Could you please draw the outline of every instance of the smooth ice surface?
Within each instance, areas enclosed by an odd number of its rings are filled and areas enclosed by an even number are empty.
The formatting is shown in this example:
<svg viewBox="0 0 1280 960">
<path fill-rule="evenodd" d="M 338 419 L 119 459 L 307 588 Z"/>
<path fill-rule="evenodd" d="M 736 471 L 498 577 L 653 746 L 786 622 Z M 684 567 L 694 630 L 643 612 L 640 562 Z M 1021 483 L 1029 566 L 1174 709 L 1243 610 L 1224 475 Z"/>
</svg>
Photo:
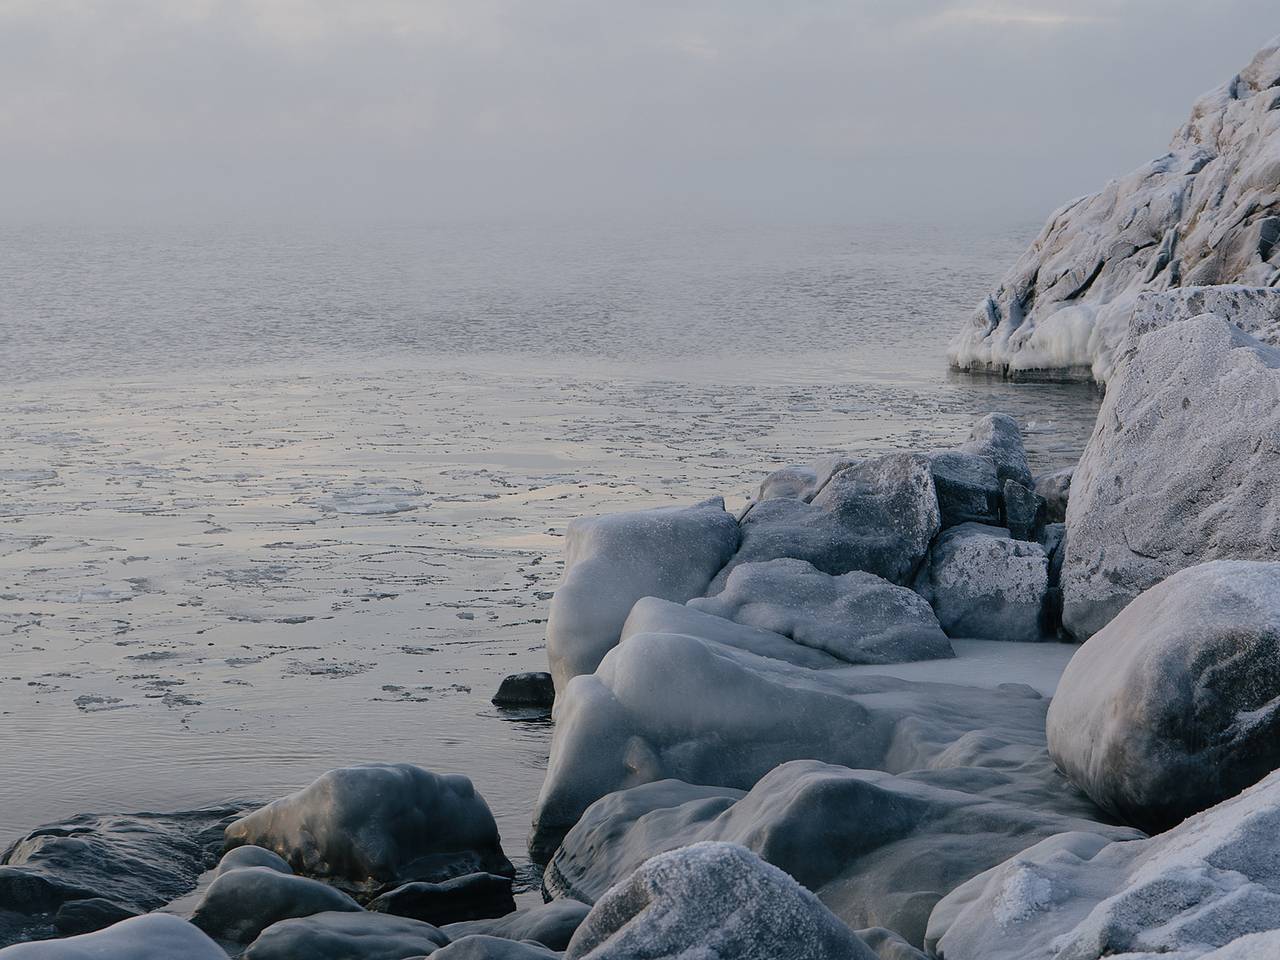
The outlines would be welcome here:
<svg viewBox="0 0 1280 960">
<path fill-rule="evenodd" d="M 1173 137 L 1169 152 L 1088 196 L 1071 200 L 1054 213 L 1037 238 L 950 344 L 951 362 L 963 368 L 989 368 L 1018 375 L 1040 371 L 1108 380 L 1137 298 L 1144 292 L 1182 286 L 1237 284 L 1267 287 L 1280 282 L 1280 92 L 1280 36 L 1267 43 L 1241 72 L 1195 102 L 1189 120 Z"/>
</svg>

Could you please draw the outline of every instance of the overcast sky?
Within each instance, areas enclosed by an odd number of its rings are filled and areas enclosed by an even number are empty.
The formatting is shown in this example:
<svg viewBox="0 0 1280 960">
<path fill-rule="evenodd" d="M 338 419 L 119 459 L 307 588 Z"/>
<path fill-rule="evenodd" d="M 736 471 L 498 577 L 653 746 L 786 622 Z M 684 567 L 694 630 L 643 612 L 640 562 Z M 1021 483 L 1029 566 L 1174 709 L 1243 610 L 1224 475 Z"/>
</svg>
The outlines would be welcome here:
<svg viewBox="0 0 1280 960">
<path fill-rule="evenodd" d="M 1161 152 L 1197 94 L 1231 77 L 1280 26 L 1277 0 L 704 0 L 0 0 L 0 217 L 7 219 L 291 218 L 441 219 L 642 214 L 827 219 L 972 215 L 1043 217 L 1052 207 Z"/>
</svg>

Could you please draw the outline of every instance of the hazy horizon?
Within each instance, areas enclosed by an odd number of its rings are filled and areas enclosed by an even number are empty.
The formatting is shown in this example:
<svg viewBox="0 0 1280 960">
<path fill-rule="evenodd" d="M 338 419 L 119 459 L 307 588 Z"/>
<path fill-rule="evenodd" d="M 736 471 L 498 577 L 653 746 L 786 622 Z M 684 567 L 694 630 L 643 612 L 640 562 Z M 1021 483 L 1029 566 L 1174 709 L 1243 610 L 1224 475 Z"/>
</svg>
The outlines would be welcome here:
<svg viewBox="0 0 1280 960">
<path fill-rule="evenodd" d="M 1280 26 L 1273 8 L 1255 0 L 1233 0 L 1208 9 L 1188 3 L 1106 3 L 885 2 L 591 4 L 577 0 L 448 3 L 372 0 L 356 5 L 319 0 L 78 2 L 74 0 L 0 0 L 0 148 L 7 159 L 0 214 L 7 221 L 435 220 L 618 216 L 821 220 L 987 216 L 1037 220 L 1062 203 L 1160 153 L 1197 95 L 1228 79 Z"/>
</svg>

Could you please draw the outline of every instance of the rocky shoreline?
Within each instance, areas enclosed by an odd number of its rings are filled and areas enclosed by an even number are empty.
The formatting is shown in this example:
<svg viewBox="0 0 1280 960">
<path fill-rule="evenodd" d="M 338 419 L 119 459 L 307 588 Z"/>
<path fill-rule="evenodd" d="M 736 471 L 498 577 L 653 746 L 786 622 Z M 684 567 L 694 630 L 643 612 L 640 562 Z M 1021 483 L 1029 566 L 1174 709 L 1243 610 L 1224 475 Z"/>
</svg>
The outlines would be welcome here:
<svg viewBox="0 0 1280 960">
<path fill-rule="evenodd" d="M 1280 955 L 1280 479 L 1280 274 L 1272 231 L 1277 167 L 1253 162 L 1280 142 L 1280 44 L 1270 44 L 1239 77 L 1198 104 L 1178 150 L 1136 180 L 1065 208 L 981 314 L 956 362 L 1015 370 L 1089 369 L 1108 389 L 1094 432 L 1075 470 L 1033 476 L 1016 419 L 990 413 L 957 448 L 868 456 L 841 451 L 769 474 L 746 509 L 730 514 L 723 500 L 579 519 L 567 531 L 565 576 L 550 602 L 547 673 L 508 677 L 494 701 L 554 713 L 555 738 L 528 845 L 542 876 L 521 875 L 503 849 L 492 811 L 468 778 L 396 763 L 341 767 L 277 801 L 174 814 L 83 816 L 32 831 L 0 856 L 0 959 L 108 960 L 349 958 L 353 960 L 715 957 L 880 960 L 1259 960 Z M 540 882 L 546 903 L 517 910 L 514 892 Z M 1136 222 L 1165 239 L 1141 246 L 1128 233 Z"/>
</svg>

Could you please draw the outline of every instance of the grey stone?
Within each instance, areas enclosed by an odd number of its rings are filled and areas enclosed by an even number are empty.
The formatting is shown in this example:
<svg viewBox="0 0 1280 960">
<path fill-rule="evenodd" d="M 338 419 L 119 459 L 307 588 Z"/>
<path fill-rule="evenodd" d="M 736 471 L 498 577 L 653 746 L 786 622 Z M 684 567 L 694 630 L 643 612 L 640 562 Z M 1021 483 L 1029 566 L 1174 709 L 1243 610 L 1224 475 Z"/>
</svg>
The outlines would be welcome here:
<svg viewBox="0 0 1280 960">
<path fill-rule="evenodd" d="M 1029 488 L 1034 485 L 1019 427 L 1015 418 L 1004 413 L 990 413 L 975 422 L 968 439 L 958 447 L 959 451 L 990 459 L 995 464 L 998 481 L 1002 485 L 1010 480 Z"/>
<path fill-rule="evenodd" d="M 1254 952 L 1277 943 L 1274 935 L 1243 942 L 1239 939 L 1280 926 L 1280 874 L 1276 861 L 1276 832 L 1280 824 L 1280 773 L 1274 773 L 1249 790 L 1151 839 L 1113 842 L 1092 833 L 1066 833 L 1046 839 L 956 889 L 937 905 L 930 920 L 926 941 L 939 960 L 1087 960 L 1122 956 L 1127 960 L 1196 960 L 1200 958 L 1258 960 L 1275 956 L 1273 952 Z"/>
<path fill-rule="evenodd" d="M 418 919 L 440 926 L 462 921 L 504 916 L 515 909 L 512 878 L 486 873 L 478 873 L 455 878 L 441 883 L 411 882 L 379 896 L 368 904 L 370 910 Z"/>
<path fill-rule="evenodd" d="M 432 953 L 431 960 L 560 960 L 562 953 L 553 951 L 538 943 L 525 941 L 518 941 L 486 935 L 467 935 Z"/>
<path fill-rule="evenodd" d="M 1168 152 L 1126 176 L 1111 181 L 1096 194 L 1071 201 L 1054 213 L 1039 235 L 950 345 L 951 363 L 966 369 L 994 369 L 1015 376 L 1051 375 L 1109 381 L 1132 314 L 1146 292 L 1159 297 L 1172 287 L 1236 284 L 1267 288 L 1280 282 L 1280 112 L 1276 82 L 1280 74 L 1280 38 L 1274 38 L 1235 77 L 1195 102 L 1189 120 L 1174 136 Z M 1230 293 L 1176 303 L 1169 312 L 1219 310 L 1234 318 L 1261 311 L 1262 319 L 1278 317 L 1276 294 L 1263 294 L 1260 301 Z"/>
<path fill-rule="evenodd" d="M 251 867 L 265 867 L 286 874 L 292 874 L 293 870 L 285 860 L 275 853 L 262 847 L 246 845 L 234 848 L 225 853 L 218 863 L 214 873 L 215 877 L 231 871 Z"/>
<path fill-rule="evenodd" d="M 1039 539 L 1047 514 L 1045 500 L 1034 491 L 1013 480 L 1005 481 L 1003 492 L 1003 503 L 1005 524 L 1014 540 L 1030 541 Z"/>
<path fill-rule="evenodd" d="M 279 921 L 333 911 L 361 911 L 360 905 L 346 894 L 319 881 L 281 872 L 271 867 L 255 866 L 231 870 L 214 879 L 201 898 L 192 915 L 191 922 L 215 939 L 240 944 L 249 944 L 266 928 Z"/>
<path fill-rule="evenodd" d="M 574 933 L 589 911 L 588 904 L 567 897 L 508 914 L 499 918 L 451 923 L 441 928 L 453 940 L 478 935 L 483 935 L 521 941 L 534 941 L 552 950 L 562 951 L 566 948 Z"/>
<path fill-rule="evenodd" d="M 2 960 L 176 960 L 226 960 L 226 953 L 211 939 L 187 921 L 167 914 L 153 913 L 124 920 L 105 929 L 69 938 L 16 944 L 0 950 Z"/>
<path fill-rule="evenodd" d="M 578 930 L 565 953 L 566 960 L 635 960 L 639 957 L 729 957 L 742 960 L 874 960 L 875 954 L 812 895 L 786 874 L 764 862 L 741 846 L 723 843 L 698 843 L 651 859 L 599 901 Z"/>
<path fill-rule="evenodd" d="M 1183 568 L 1214 559 L 1280 560 L 1280 429 L 1280 352 L 1261 344 L 1219 317 L 1204 315 L 1141 336 L 1136 350 L 1111 381 L 1092 436 L 1075 473 L 1067 516 L 1067 548 L 1062 577 L 1065 628 L 1082 641 L 1099 630 L 1141 592 Z"/>
<path fill-rule="evenodd" d="M 1044 499 L 1046 506 L 1046 522 L 1051 523 L 1064 523 L 1070 495 L 1070 490 L 1075 468 L 1069 467 L 1037 477 L 1035 481 L 1035 492 Z"/>
<path fill-rule="evenodd" d="M 994 640 L 1032 642 L 1045 638 L 1044 608 L 1048 582 L 1048 558 L 1039 544 L 1010 539 L 1008 529 L 968 523 L 945 530 L 935 541 L 927 570 L 917 587 L 931 603 L 942 627 L 950 637 L 970 637 Z"/>
<path fill-rule="evenodd" d="M 450 941 L 437 927 L 420 921 L 373 912 L 327 912 L 306 917 L 281 921 L 267 928 L 242 955 L 244 960 L 395 960 L 405 960 L 431 954 Z"/>
<path fill-rule="evenodd" d="M 810 465 L 791 464 L 770 473 L 761 484 L 756 501 L 780 498 L 793 499 L 809 502 L 826 484 L 834 474 L 860 461 L 843 454 L 833 454 L 817 459 Z"/>
<path fill-rule="evenodd" d="M 99 898 L 69 901 L 60 906 L 53 920 L 59 936 L 68 937 L 89 933 L 100 930 L 127 919 L 138 916 L 136 912 L 107 900 Z"/>
<path fill-rule="evenodd" d="M 1127 821 L 1158 831 L 1235 794 L 1280 765 L 1280 563 L 1217 561 L 1186 569 L 1142 594 L 1114 620 L 1082 646 L 1067 667 L 1046 718 L 1050 753 L 1063 771 L 1102 807 Z"/>
<path fill-rule="evenodd" d="M 1001 517 L 1002 484 L 997 474 L 995 463 L 988 457 L 956 450 L 945 450 L 928 454 L 940 509 L 941 525 L 944 528 L 967 522 L 999 524 Z"/>
<path fill-rule="evenodd" d="M 412 880 L 437 882 L 470 873 L 487 872 L 511 876 L 515 870 L 502 852 L 495 822 L 487 804 L 464 775 L 437 775 L 410 764 L 369 764 L 331 770 L 304 789 L 277 800 L 226 827 L 227 847 L 252 844 L 277 852 L 300 874 L 323 879 L 357 896 L 372 897 Z"/>
<path fill-rule="evenodd" d="M 529 706 L 550 708 L 554 704 L 555 689 L 551 674 L 546 672 L 527 672 L 506 676 L 492 700 L 494 704 L 502 706 Z"/>
<path fill-rule="evenodd" d="M 548 657 L 557 690 L 574 676 L 592 672 L 617 641 L 624 622 L 636 600 L 651 596 L 682 603 L 704 593 L 712 579 L 739 547 L 739 529 L 736 520 L 725 511 L 721 497 L 689 507 L 655 509 L 576 519 L 567 527 L 565 575 L 552 600 L 547 632 Z"/>
</svg>

